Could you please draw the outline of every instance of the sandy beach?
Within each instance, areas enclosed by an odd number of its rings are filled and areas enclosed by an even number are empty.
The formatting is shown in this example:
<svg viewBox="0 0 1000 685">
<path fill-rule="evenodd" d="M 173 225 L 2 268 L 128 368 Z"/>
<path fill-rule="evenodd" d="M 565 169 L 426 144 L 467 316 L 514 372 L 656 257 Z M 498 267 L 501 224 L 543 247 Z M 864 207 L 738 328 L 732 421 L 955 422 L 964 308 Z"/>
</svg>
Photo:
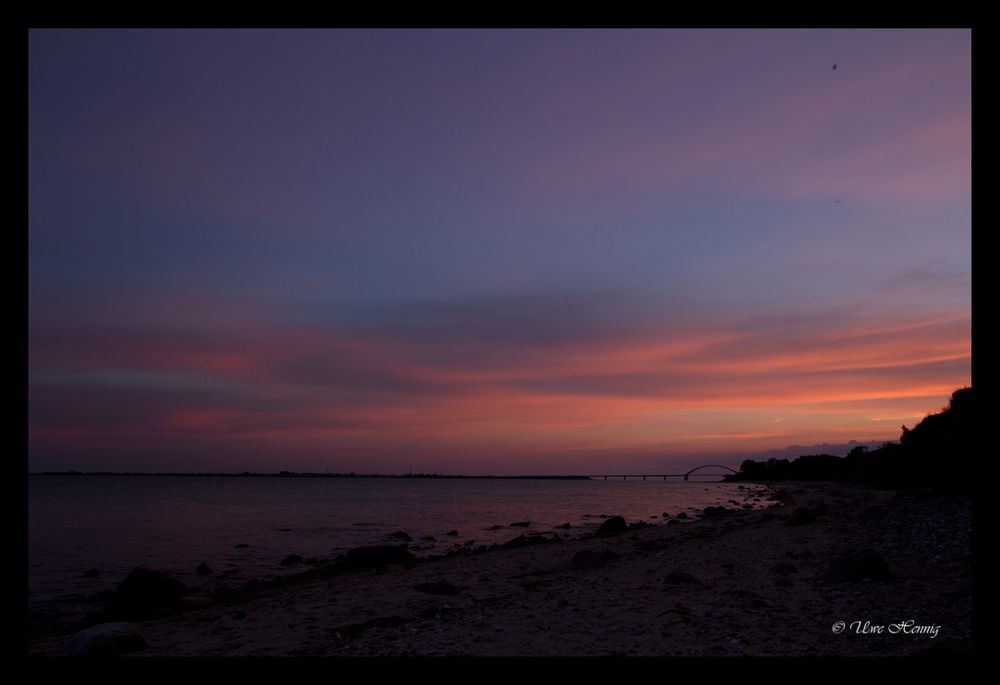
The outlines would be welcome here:
<svg viewBox="0 0 1000 685">
<path fill-rule="evenodd" d="M 929 649 L 962 652 L 971 648 L 971 504 L 968 498 L 814 483 L 791 483 L 779 490 L 780 505 L 760 511 L 730 511 L 684 524 L 655 526 L 609 535 L 331 573 L 318 568 L 277 583 L 263 583 L 213 596 L 209 586 L 188 588 L 193 595 L 209 595 L 186 610 L 169 609 L 132 624 L 149 646 L 129 653 L 136 656 L 211 655 L 429 655 L 905 655 Z M 66 655 L 70 640 L 83 625 L 31 626 L 29 654 Z"/>
</svg>

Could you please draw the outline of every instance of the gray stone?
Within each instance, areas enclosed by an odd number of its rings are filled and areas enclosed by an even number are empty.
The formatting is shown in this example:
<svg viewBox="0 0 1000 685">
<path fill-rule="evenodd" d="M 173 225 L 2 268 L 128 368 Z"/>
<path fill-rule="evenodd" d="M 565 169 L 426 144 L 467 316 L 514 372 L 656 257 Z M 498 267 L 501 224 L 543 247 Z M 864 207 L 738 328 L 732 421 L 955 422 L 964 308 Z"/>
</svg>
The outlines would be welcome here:
<svg viewBox="0 0 1000 685">
<path fill-rule="evenodd" d="M 113 622 L 109 623 L 98 624 L 79 632 L 70 641 L 67 653 L 71 656 L 111 656 L 144 649 L 149 646 L 141 634 L 131 624 L 124 622 Z"/>
</svg>

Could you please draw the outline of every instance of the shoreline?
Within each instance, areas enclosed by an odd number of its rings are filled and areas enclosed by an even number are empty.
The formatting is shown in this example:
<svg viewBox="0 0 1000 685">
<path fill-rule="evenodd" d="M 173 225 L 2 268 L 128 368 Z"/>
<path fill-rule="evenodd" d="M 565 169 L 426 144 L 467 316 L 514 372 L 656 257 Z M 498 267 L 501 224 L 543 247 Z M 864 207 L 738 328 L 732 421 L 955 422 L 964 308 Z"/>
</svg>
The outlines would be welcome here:
<svg viewBox="0 0 1000 685">
<path fill-rule="evenodd" d="M 902 655 L 929 648 L 963 651 L 971 648 L 971 499 L 826 483 L 782 483 L 781 507 L 708 516 L 683 525 L 656 525 L 620 533 L 469 554 L 445 555 L 371 569 L 336 571 L 322 567 L 242 590 L 222 593 L 192 610 L 174 611 L 132 624 L 149 644 L 135 656 L 200 655 L 572 655 Z M 834 580 L 830 571 L 848 556 L 872 550 L 888 564 L 890 580 Z M 28 642 L 29 655 L 64 655 L 74 632 L 31 627 L 36 635 Z"/>
</svg>

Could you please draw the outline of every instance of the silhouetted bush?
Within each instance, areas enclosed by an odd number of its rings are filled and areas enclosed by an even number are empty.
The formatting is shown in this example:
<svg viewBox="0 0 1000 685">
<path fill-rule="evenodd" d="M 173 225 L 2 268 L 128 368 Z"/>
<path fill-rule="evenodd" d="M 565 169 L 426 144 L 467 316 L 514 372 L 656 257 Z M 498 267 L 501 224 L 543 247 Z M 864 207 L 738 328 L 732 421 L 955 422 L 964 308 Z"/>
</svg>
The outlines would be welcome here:
<svg viewBox="0 0 1000 685">
<path fill-rule="evenodd" d="M 954 391 L 947 407 L 940 412 L 929 415 L 911 429 L 903 425 L 900 443 L 887 443 L 874 451 L 862 446 L 856 447 L 844 458 L 826 454 L 801 456 L 793 461 L 770 459 L 766 462 L 747 460 L 741 463 L 740 473 L 726 480 L 780 481 L 785 480 L 816 480 L 863 483 L 892 487 L 931 487 L 944 491 L 969 492 L 974 478 L 972 461 L 975 448 L 973 433 L 973 395 L 971 386 Z"/>
</svg>

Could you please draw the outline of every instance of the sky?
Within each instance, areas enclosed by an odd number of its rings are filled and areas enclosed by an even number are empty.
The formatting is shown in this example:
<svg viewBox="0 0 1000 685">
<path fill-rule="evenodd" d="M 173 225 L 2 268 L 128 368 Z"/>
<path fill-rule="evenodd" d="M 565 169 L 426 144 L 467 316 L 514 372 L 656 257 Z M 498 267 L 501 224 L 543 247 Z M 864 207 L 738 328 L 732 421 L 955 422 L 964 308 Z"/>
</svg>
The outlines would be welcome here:
<svg viewBox="0 0 1000 685">
<path fill-rule="evenodd" d="M 29 237 L 28 464 L 30 470 L 431 472 L 477 474 L 659 473 L 790 445 L 894 439 L 971 380 L 971 38 L 968 30 L 512 30 L 501 31 L 34 30 L 29 33 Z"/>
</svg>

